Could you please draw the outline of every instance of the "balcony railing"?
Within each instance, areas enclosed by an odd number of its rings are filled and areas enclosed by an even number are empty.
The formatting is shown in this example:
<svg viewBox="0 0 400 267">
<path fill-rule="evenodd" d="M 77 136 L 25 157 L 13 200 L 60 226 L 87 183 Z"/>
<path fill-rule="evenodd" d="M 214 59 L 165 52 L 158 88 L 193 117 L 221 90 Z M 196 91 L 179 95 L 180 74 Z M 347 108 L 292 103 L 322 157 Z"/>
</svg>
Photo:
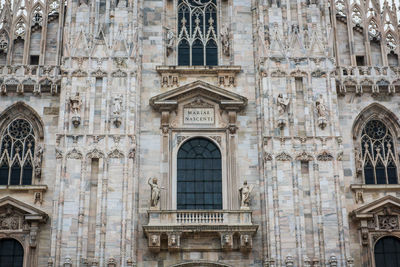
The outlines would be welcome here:
<svg viewBox="0 0 400 267">
<path fill-rule="evenodd" d="M 205 211 L 201 210 L 180 210 L 176 211 L 166 210 L 161 211 L 159 210 L 148 210 L 149 218 L 149 222 L 148 226 L 157 225 L 217 225 L 215 224 L 224 225 L 252 225 L 252 211 L 248 210 L 222 211 L 218 210 L 218 211 L 209 210 Z"/>
<path fill-rule="evenodd" d="M 149 220 L 148 224 L 143 227 L 145 233 L 148 238 L 149 244 L 149 249 L 156 251 L 160 251 L 162 236 L 168 236 L 168 250 L 180 250 L 180 239 L 192 233 L 213 233 L 220 236 L 221 244 L 221 249 L 228 250 L 233 249 L 233 239 L 238 237 L 239 249 L 246 252 L 252 248 L 252 236 L 256 233 L 258 226 L 252 222 L 252 210 L 160 210 L 148 210 Z"/>
</svg>

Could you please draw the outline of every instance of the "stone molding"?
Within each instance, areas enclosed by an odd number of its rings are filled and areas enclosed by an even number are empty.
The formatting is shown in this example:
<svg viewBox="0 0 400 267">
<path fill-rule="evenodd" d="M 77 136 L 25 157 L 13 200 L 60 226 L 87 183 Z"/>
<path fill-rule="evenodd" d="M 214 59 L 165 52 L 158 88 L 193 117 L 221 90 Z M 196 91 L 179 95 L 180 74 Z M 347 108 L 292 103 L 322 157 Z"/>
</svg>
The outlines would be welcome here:
<svg viewBox="0 0 400 267">
<path fill-rule="evenodd" d="M 228 87 L 232 87 L 236 86 L 236 75 L 241 72 L 241 66 L 157 66 L 156 71 L 160 74 L 161 78 L 160 82 L 162 87 L 178 87 L 180 84 L 180 78 L 181 76 L 185 77 L 195 75 L 199 75 L 216 76 L 216 82 L 219 86 Z"/>
</svg>

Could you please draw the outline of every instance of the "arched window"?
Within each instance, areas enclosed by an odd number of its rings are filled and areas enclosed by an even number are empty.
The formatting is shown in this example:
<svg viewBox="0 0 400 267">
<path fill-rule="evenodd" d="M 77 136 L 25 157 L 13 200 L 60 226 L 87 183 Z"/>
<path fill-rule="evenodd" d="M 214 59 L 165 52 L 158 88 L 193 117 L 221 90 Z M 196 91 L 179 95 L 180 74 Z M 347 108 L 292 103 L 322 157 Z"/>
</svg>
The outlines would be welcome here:
<svg viewBox="0 0 400 267">
<path fill-rule="evenodd" d="M 366 184 L 398 184 L 397 162 L 394 143 L 392 134 L 387 126 L 380 120 L 373 119 L 373 120 L 368 121 L 362 131 L 361 140 L 361 153 L 363 165 L 364 178 Z"/>
<path fill-rule="evenodd" d="M 177 209 L 222 209 L 222 179 L 221 156 L 219 148 L 212 142 L 204 138 L 193 138 L 184 143 L 178 151 L 177 164 Z"/>
<path fill-rule="evenodd" d="M 375 266 L 378 267 L 389 267 L 400 266 L 400 241 L 398 238 L 392 237 L 382 237 L 375 245 L 374 253 L 375 257 Z"/>
<path fill-rule="evenodd" d="M 217 26 L 217 7 L 216 0 L 178 0 L 178 65 L 218 65 L 218 60 L 217 45 L 218 41 Z"/>
<path fill-rule="evenodd" d="M 35 137 L 32 125 L 26 119 L 16 119 L 9 124 L 2 133 L 0 150 L 0 185 L 31 185 L 33 176 L 33 164 L 35 144 Z"/>
<path fill-rule="evenodd" d="M 0 266 L 15 267 L 22 267 L 23 265 L 23 261 L 24 253 L 22 245 L 17 241 L 14 239 L 1 239 L 0 242 Z"/>
</svg>

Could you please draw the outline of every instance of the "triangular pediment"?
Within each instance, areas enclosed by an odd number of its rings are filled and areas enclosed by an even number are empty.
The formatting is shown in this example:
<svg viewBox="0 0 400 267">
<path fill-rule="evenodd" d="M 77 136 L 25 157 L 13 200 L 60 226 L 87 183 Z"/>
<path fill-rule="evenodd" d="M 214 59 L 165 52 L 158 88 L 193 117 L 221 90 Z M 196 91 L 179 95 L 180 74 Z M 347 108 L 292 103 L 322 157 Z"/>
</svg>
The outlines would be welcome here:
<svg viewBox="0 0 400 267">
<path fill-rule="evenodd" d="M 48 216 L 46 213 L 28 204 L 21 201 L 15 199 L 9 196 L 5 197 L 0 199 L 0 213 L 3 213 L 11 208 L 11 209 L 24 216 L 26 220 L 45 222 L 47 220 Z"/>
<path fill-rule="evenodd" d="M 396 213 L 400 213 L 400 199 L 390 195 L 389 195 L 382 198 L 363 206 L 353 211 L 352 214 L 355 218 L 361 219 L 366 218 L 370 218 L 379 213 L 386 212 L 387 212 L 388 208 L 391 212 Z"/>
<path fill-rule="evenodd" d="M 223 109 L 242 110 L 247 104 L 247 98 L 235 93 L 210 84 L 203 81 L 197 81 L 185 85 L 161 94 L 155 96 L 150 99 L 150 104 L 154 109 L 159 110 L 174 110 L 180 102 L 182 102 L 192 98 L 196 98 L 200 97 L 211 101 L 219 104 L 222 110 Z"/>
</svg>

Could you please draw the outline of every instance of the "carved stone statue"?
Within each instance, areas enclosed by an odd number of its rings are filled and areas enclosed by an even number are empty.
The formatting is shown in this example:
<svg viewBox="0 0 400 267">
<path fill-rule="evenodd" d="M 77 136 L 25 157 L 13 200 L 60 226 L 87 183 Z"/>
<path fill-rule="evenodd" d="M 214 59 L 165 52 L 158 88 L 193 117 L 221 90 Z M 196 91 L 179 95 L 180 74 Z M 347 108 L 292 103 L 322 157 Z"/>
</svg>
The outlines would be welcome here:
<svg viewBox="0 0 400 267">
<path fill-rule="evenodd" d="M 316 102 L 316 106 L 318 117 L 326 117 L 327 109 L 325 102 L 325 101 L 322 95 L 320 95 L 318 100 Z"/>
<path fill-rule="evenodd" d="M 71 111 L 75 114 L 73 115 L 78 115 L 80 111 L 82 103 L 81 98 L 79 94 L 80 93 L 76 93 L 75 96 L 71 96 L 70 99 Z"/>
<path fill-rule="evenodd" d="M 287 111 L 289 103 L 290 103 L 290 99 L 288 97 L 284 97 L 283 94 L 280 93 L 278 96 L 277 101 L 277 103 L 279 115 L 282 115 Z"/>
<path fill-rule="evenodd" d="M 35 159 L 34 163 L 35 171 L 35 177 L 37 178 L 41 178 L 41 171 L 43 155 L 43 147 L 41 146 L 37 146 L 36 151 Z"/>
<path fill-rule="evenodd" d="M 162 188 L 158 185 L 158 181 L 157 178 L 149 178 L 148 181 L 149 186 L 150 184 L 151 190 L 151 208 L 157 208 L 160 197 L 160 192 Z"/>
<path fill-rule="evenodd" d="M 254 186 L 250 186 L 248 185 L 246 179 L 243 184 L 244 185 L 239 188 L 240 200 L 241 205 L 240 203 L 241 208 L 248 208 L 250 205 L 250 196 Z"/>
<path fill-rule="evenodd" d="M 123 96 L 119 94 L 119 95 L 114 96 L 113 103 L 113 115 L 116 116 L 120 115 L 121 113 L 122 106 Z"/>
<path fill-rule="evenodd" d="M 175 41 L 175 35 L 173 31 L 169 29 L 168 28 L 166 35 L 166 44 L 167 52 L 167 56 L 169 56 L 173 50 Z"/>
<path fill-rule="evenodd" d="M 223 53 L 227 56 L 231 55 L 230 54 L 230 45 L 229 30 L 228 26 L 225 24 L 223 24 L 221 28 L 220 33 L 222 47 Z"/>
</svg>

